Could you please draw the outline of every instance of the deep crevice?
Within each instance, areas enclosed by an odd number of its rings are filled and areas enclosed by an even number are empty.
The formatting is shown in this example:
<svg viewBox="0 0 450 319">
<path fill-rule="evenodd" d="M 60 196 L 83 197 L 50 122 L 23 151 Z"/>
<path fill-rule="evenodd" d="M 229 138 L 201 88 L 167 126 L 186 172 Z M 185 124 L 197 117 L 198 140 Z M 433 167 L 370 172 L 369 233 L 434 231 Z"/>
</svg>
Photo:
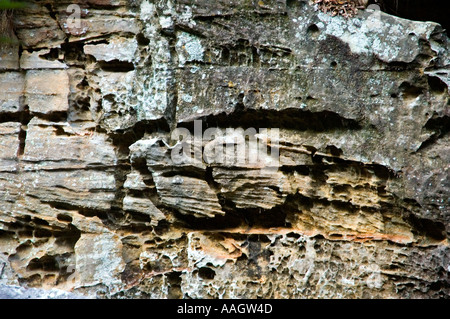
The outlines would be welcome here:
<svg viewBox="0 0 450 319">
<path fill-rule="evenodd" d="M 450 21 L 448 18 L 448 10 L 444 9 L 448 6 L 447 0 L 375 0 L 371 0 L 370 3 L 376 3 L 381 5 L 381 9 L 387 13 L 406 19 L 420 21 L 431 21 L 439 23 L 447 30 L 447 34 L 450 34 Z"/>
<path fill-rule="evenodd" d="M 48 53 L 41 55 L 39 55 L 39 57 L 46 60 L 53 61 L 57 60 L 59 56 L 59 49 L 57 48 L 51 48 Z"/>
<path fill-rule="evenodd" d="M 219 201 L 225 214 L 226 215 L 217 215 L 212 218 L 197 218 L 192 215 L 186 215 L 180 213 L 174 209 L 171 210 L 177 219 L 190 229 L 197 230 L 222 230 L 231 229 L 239 227 L 254 228 L 271 228 L 276 227 L 291 228 L 290 224 L 286 219 L 287 213 L 285 204 L 270 209 L 254 208 L 237 208 L 235 203 L 232 201 L 227 199 L 224 194 L 218 194 Z"/>
<path fill-rule="evenodd" d="M 45 200 L 41 201 L 45 204 L 47 204 L 53 208 L 60 210 L 76 211 L 82 215 L 86 217 L 95 217 L 95 216 L 99 217 L 102 221 L 107 219 L 107 212 L 105 211 L 86 208 L 71 204 L 67 202 L 59 201 L 43 201 Z"/>
<path fill-rule="evenodd" d="M 64 62 L 69 63 L 74 63 L 80 64 L 80 66 L 84 68 L 87 60 L 87 58 L 84 52 L 84 45 L 85 45 L 84 41 L 70 42 L 66 41 L 66 42 L 61 44 L 61 50 L 64 54 Z"/>
<path fill-rule="evenodd" d="M 68 112 L 66 111 L 54 111 L 50 113 L 46 113 L 32 112 L 32 115 L 44 120 L 51 122 L 66 122 L 68 116 Z"/>
<path fill-rule="evenodd" d="M 400 86 L 399 89 L 403 98 L 406 99 L 412 100 L 416 98 L 420 95 L 424 93 L 424 88 L 418 87 L 414 85 L 407 82 L 403 82 Z"/>
<path fill-rule="evenodd" d="M 26 141 L 28 125 L 31 120 L 34 117 L 30 114 L 28 106 L 24 106 L 21 111 L 20 114 L 20 122 L 21 124 L 19 134 L 18 136 L 19 140 L 19 146 L 17 152 L 17 157 L 21 157 L 24 154 L 26 145 Z"/>
<path fill-rule="evenodd" d="M 356 120 L 343 118 L 336 113 L 328 111 L 317 112 L 303 111 L 298 109 L 268 110 L 240 109 L 228 114 L 224 112 L 214 115 L 197 118 L 203 121 L 206 127 L 226 127 L 237 128 L 239 127 L 248 128 L 252 127 L 257 128 L 278 128 L 295 129 L 301 131 L 307 131 L 307 130 L 319 132 L 348 129 L 351 130 L 357 130 L 361 128 L 360 124 Z M 194 125 L 194 121 L 187 121 L 178 123 L 178 127 L 184 127 L 193 131 Z"/>
<path fill-rule="evenodd" d="M 54 256 L 44 255 L 46 256 L 44 256 L 40 258 L 35 258 L 31 260 L 26 269 L 28 271 L 54 272 L 58 272 L 59 271 L 59 267 L 57 262 Z"/>
<path fill-rule="evenodd" d="M 167 274 L 166 275 L 169 284 L 168 289 L 168 298 L 171 299 L 179 299 L 182 297 L 181 284 L 182 281 L 181 276 L 181 272 L 178 272 L 174 271 Z"/>
<path fill-rule="evenodd" d="M 427 76 L 428 80 L 428 84 L 431 92 L 435 94 L 443 94 L 446 92 L 448 92 L 448 88 L 447 84 L 442 81 L 439 77 L 433 76 Z"/>
<path fill-rule="evenodd" d="M 450 116 L 445 115 L 441 117 L 434 116 L 428 120 L 424 127 L 424 129 L 435 132 L 429 138 L 420 145 L 416 152 L 422 151 L 432 146 L 436 141 L 445 136 L 450 132 Z"/>
<path fill-rule="evenodd" d="M 216 274 L 214 270 L 208 267 L 201 267 L 198 271 L 198 276 L 203 279 L 206 280 L 210 280 L 214 279 L 214 278 Z"/>
<path fill-rule="evenodd" d="M 120 61 L 116 59 L 115 60 L 107 61 L 98 61 L 99 66 L 103 71 L 112 72 L 129 72 L 134 70 L 135 68 L 133 63 L 125 61 Z"/>
<path fill-rule="evenodd" d="M 136 123 L 132 128 L 128 129 L 115 131 L 110 133 L 109 136 L 112 140 L 113 144 L 118 148 L 119 155 L 120 153 L 124 159 L 129 157 L 129 146 L 130 146 L 137 141 L 143 138 L 146 133 L 161 132 L 169 132 L 169 125 L 165 119 L 158 119 L 160 120 L 148 121 L 141 121 Z"/>
<path fill-rule="evenodd" d="M 412 225 L 414 231 L 418 232 L 418 234 L 439 241 L 443 241 L 446 237 L 446 228 L 444 224 L 440 222 L 418 217 L 411 213 L 408 218 Z"/>
</svg>

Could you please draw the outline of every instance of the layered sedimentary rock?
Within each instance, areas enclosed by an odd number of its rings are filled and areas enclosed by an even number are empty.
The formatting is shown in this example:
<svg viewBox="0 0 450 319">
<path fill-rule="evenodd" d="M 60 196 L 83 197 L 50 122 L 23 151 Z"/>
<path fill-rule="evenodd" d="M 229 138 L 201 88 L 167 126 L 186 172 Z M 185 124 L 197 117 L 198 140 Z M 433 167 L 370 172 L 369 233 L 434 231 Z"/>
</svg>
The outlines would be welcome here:
<svg viewBox="0 0 450 319">
<path fill-rule="evenodd" d="M 58 289 L 89 297 L 124 298 L 434 298 L 450 296 L 449 204 L 450 42 L 441 26 L 432 22 L 416 22 L 370 10 L 361 10 L 354 18 L 333 17 L 319 11 L 309 0 L 219 1 L 194 0 L 154 1 L 79 1 L 79 21 L 68 8 L 74 1 L 36 1 L 15 16 L 16 34 L 20 44 L 1 47 L 0 67 L 0 284 L 29 288 Z"/>
</svg>

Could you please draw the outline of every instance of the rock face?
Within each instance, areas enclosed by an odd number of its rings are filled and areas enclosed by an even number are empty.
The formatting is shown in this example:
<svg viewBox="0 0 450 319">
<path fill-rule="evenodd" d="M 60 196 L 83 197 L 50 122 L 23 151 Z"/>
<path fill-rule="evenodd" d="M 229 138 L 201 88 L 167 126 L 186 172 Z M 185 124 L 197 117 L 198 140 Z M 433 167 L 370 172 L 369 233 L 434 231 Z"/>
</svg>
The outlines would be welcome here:
<svg viewBox="0 0 450 319">
<path fill-rule="evenodd" d="M 34 1 L 28 10 L 16 13 L 15 22 L 20 46 L 2 47 L 0 59 L 0 284 L 5 295 L 20 297 L 10 286 L 33 287 L 32 296 L 43 289 L 57 289 L 88 297 L 115 298 L 433 298 L 450 297 L 450 191 L 449 171 L 450 157 L 450 41 L 440 25 L 430 22 L 416 22 L 370 10 L 361 10 L 355 18 L 333 17 L 317 10 L 308 0 L 225 1 L 189 0 L 148 1 L 100 0 L 80 1 L 73 11 L 67 8 L 73 1 Z"/>
</svg>

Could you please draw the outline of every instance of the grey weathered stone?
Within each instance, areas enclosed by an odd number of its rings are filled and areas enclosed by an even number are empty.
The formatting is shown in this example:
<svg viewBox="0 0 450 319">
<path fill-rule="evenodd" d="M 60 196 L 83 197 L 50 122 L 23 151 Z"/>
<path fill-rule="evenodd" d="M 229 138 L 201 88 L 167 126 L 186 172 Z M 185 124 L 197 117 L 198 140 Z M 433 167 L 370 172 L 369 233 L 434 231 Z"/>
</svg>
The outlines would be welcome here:
<svg viewBox="0 0 450 319">
<path fill-rule="evenodd" d="M 86 297 L 82 295 L 78 294 L 70 293 L 62 290 L 54 289 L 47 290 L 35 288 L 26 288 L 18 286 L 13 286 L 0 284 L 0 299 L 86 299 Z"/>
<path fill-rule="evenodd" d="M 449 205 L 449 107 L 450 41 L 437 23 L 412 21 L 366 9 L 349 19 L 323 13 L 307 0 L 228 1 L 188 0 L 159 1 L 89 0 L 81 5 L 81 28 L 70 28 L 66 7 L 73 2 L 64 0 L 50 6 L 34 0 L 30 10 L 17 13 L 15 24 L 23 49 L 20 61 L 17 49 L 0 54 L 0 279 L 0 296 L 16 298 L 41 297 L 74 297 L 221 298 L 448 298 L 450 294 Z M 225 134 L 199 140 L 195 133 L 199 122 L 204 130 L 218 128 Z M 226 146 L 225 160 L 218 160 L 216 150 Z M 265 134 L 264 129 L 278 129 L 276 138 Z M 60 289 L 72 294 L 56 294 L 42 289 Z M 263 152 L 256 162 L 247 161 L 255 153 Z M 248 151 L 254 140 L 258 147 Z"/>
<path fill-rule="evenodd" d="M 29 107 L 30 111 L 36 113 L 48 114 L 54 112 L 64 112 L 68 111 L 69 80 L 66 70 L 31 70 L 26 73 L 25 80 L 25 102 Z"/>
<path fill-rule="evenodd" d="M 6 72 L 4 73 L 0 73 L 0 113 L 13 113 L 19 111 L 23 103 L 23 93 L 24 89 L 25 81 L 23 74 L 19 72 Z"/>
<path fill-rule="evenodd" d="M 84 52 L 87 54 L 93 55 L 97 61 L 106 61 L 106 62 L 114 60 L 122 61 L 131 62 L 135 59 L 138 46 L 136 39 L 111 39 L 110 43 L 106 44 L 84 45 Z"/>
<path fill-rule="evenodd" d="M 20 58 L 20 67 L 23 69 L 64 69 L 68 67 L 65 64 L 55 60 L 44 59 L 45 55 L 50 53 L 50 49 L 45 49 L 43 50 L 35 51 L 33 52 L 23 51 Z"/>
<path fill-rule="evenodd" d="M 0 70 L 18 70 L 19 68 L 19 48 L 16 44 L 12 46 L 7 46 L 2 48 L 0 55 Z"/>
</svg>

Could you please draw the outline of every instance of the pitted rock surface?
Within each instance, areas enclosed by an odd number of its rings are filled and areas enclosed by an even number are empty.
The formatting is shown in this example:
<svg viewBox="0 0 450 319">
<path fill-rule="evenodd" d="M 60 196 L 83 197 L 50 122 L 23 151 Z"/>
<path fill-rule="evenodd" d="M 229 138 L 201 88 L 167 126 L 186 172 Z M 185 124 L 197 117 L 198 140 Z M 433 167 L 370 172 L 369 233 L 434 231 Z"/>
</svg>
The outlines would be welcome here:
<svg viewBox="0 0 450 319">
<path fill-rule="evenodd" d="M 0 296 L 26 299 L 30 296 L 108 298 L 444 298 L 450 297 L 450 182 L 449 178 L 450 158 L 450 40 L 438 23 L 413 21 L 362 8 L 354 18 L 327 15 L 307 0 L 224 1 L 192 0 L 148 1 L 99 0 L 80 1 L 81 24 L 73 28 L 67 8 L 73 1 L 33 1 L 29 9 L 16 12 L 14 19 L 19 44 L 2 47 L 0 60 Z M 208 151 L 208 141 L 196 142 L 194 132 L 198 122 L 205 129 L 214 127 L 226 132 L 216 144 L 235 145 L 225 162 L 212 162 L 196 154 Z M 252 137 L 279 154 L 278 166 L 266 168 L 241 161 Z M 181 145 L 172 135 L 177 128 L 192 133 L 184 142 L 185 156 L 175 160 L 173 149 Z M 278 140 L 266 139 L 263 129 L 279 129 Z M 246 135 L 252 127 L 258 134 Z"/>
</svg>

